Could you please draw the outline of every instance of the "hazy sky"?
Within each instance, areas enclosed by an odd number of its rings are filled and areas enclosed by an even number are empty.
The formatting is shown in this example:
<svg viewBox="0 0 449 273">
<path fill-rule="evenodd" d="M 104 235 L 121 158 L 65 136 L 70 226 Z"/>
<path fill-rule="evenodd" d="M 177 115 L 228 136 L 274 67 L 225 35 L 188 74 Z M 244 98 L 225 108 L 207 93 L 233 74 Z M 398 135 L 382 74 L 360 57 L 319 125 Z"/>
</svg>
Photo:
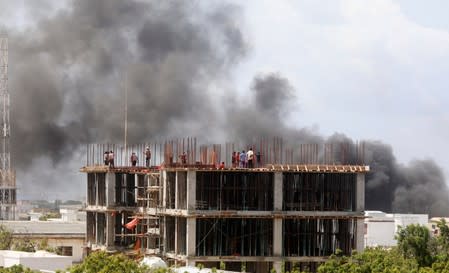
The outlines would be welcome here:
<svg viewBox="0 0 449 273">
<path fill-rule="evenodd" d="M 447 74 L 449 70 L 449 2 L 442 0 L 418 1 L 402 0 L 344 1 L 333 0 L 273 1 L 263 0 L 241 1 L 234 0 L 234 4 L 242 7 L 243 19 L 242 28 L 249 44 L 249 51 L 232 72 L 232 85 L 238 90 L 242 101 L 256 73 L 278 72 L 287 78 L 296 91 L 297 109 L 286 116 L 291 127 L 313 127 L 325 135 L 341 132 L 355 139 L 381 140 L 391 145 L 399 161 L 405 163 L 416 158 L 423 159 L 432 158 L 448 173 L 449 160 L 447 156 L 449 135 L 449 86 Z M 65 6 L 63 1 L 18 1 L 0 0 L 0 25 L 14 26 L 23 30 L 54 12 L 57 6 Z M 22 179 L 52 179 L 52 171 L 40 167 L 48 165 L 48 159 L 43 158 L 35 163 L 30 171 L 22 175 Z M 71 181 L 79 179 L 84 187 L 84 175 L 78 173 L 76 162 L 83 159 L 83 155 L 77 152 L 70 164 L 59 166 L 67 172 L 67 179 Z M 51 189 L 45 194 L 52 195 Z"/>
</svg>

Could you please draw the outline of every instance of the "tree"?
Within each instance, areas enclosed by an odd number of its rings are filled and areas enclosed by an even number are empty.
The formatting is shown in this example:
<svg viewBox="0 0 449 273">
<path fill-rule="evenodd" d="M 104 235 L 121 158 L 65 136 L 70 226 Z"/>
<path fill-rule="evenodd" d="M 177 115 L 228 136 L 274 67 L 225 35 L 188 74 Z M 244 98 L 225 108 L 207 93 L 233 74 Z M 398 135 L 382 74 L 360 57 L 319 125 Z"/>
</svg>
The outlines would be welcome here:
<svg viewBox="0 0 449 273">
<path fill-rule="evenodd" d="M 430 235 L 430 232 L 428 228 L 424 226 L 416 224 L 406 226 L 405 228 L 400 227 L 395 238 L 397 239 L 398 243 L 398 249 L 401 254 L 406 258 L 411 258 L 415 259 L 418 263 L 420 267 L 431 266 L 433 259 L 430 249 L 431 241 L 433 240 Z"/>
<path fill-rule="evenodd" d="M 331 255 L 328 261 L 327 261 L 318 268 L 318 273 L 348 273 L 371 272 L 377 272 L 414 273 L 418 273 L 418 263 L 413 259 L 409 259 L 404 257 L 395 249 L 369 248 L 361 253 L 355 253 L 350 257 L 345 256 Z"/>
<path fill-rule="evenodd" d="M 9 250 L 11 246 L 12 240 L 12 231 L 7 228 L 6 226 L 2 225 L 0 225 L 0 250 Z"/>
<path fill-rule="evenodd" d="M 8 268 L 2 268 L 0 269 L 0 273 L 30 273 L 37 272 L 39 271 L 34 271 L 28 268 L 25 268 L 21 265 L 14 265 Z"/>
<path fill-rule="evenodd" d="M 440 220 L 442 221 L 437 222 L 437 226 L 439 230 L 439 234 L 437 238 L 438 244 L 442 252 L 449 252 L 449 227 L 447 224 L 447 223 L 444 218 Z"/>
<path fill-rule="evenodd" d="M 36 250 L 36 242 L 35 242 L 29 238 L 25 237 L 26 238 L 18 238 L 14 239 L 12 245 L 11 249 L 17 251 L 31 252 L 35 252 Z"/>
<path fill-rule="evenodd" d="M 100 251 L 90 254 L 81 264 L 71 267 L 69 270 L 70 273 L 145 273 L 149 270 L 145 267 L 140 265 L 136 262 L 128 258 L 122 254 L 108 255 L 106 252 Z"/>
</svg>

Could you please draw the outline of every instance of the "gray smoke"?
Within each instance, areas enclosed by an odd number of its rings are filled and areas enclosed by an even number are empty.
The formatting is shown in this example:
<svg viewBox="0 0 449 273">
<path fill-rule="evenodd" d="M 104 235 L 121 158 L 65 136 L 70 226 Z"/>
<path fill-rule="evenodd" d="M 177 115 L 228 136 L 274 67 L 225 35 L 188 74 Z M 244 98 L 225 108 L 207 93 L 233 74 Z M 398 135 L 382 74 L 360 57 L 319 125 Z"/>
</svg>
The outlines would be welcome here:
<svg viewBox="0 0 449 273">
<path fill-rule="evenodd" d="M 56 12 L 41 8 L 33 16 L 35 23 L 23 32 L 11 27 L 7 30 L 10 38 L 10 78 L 12 138 L 12 157 L 19 173 L 18 180 L 32 171 L 41 170 L 43 179 L 22 180 L 22 188 L 38 191 L 44 187 L 62 190 L 68 186 L 59 180 L 66 175 L 57 172 L 62 168 L 69 168 L 66 162 L 75 162 L 74 171 L 83 164 L 83 145 L 87 143 L 121 142 L 123 135 L 125 88 L 128 100 L 128 137 L 130 143 L 140 143 L 152 139 L 173 136 L 201 136 L 206 139 L 238 139 L 243 142 L 256 141 L 259 136 L 282 136 L 292 147 L 302 143 L 354 142 L 342 133 L 325 138 L 314 128 L 298 129 L 299 125 L 285 123 L 286 117 L 301 106 L 293 103 L 298 93 L 286 78 L 277 73 L 257 74 L 243 99 L 233 88 L 229 80 L 232 71 L 246 55 L 250 46 L 245 38 L 242 12 L 238 7 L 224 3 L 202 3 L 183 1 L 170 1 L 72 0 Z M 380 142 L 368 141 L 366 147 L 367 162 L 373 171 L 367 177 L 366 208 L 402 212 L 429 212 L 434 215 L 448 215 L 448 190 L 440 168 L 433 161 L 416 161 L 405 167 L 397 163 L 391 147 Z M 83 178 L 71 187 L 78 190 L 85 187 Z M 0 6 L 12 9 L 10 1 L 0 1 Z M 45 7 L 52 7 L 51 1 L 45 1 Z"/>
<path fill-rule="evenodd" d="M 236 7 L 224 4 L 206 9 L 198 4 L 181 1 L 150 2 L 110 0 L 88 1 L 71 1 L 69 6 L 49 19 L 40 20 L 36 26 L 22 34 L 10 29 L 10 62 L 13 139 L 13 157 L 17 166 L 21 168 L 29 166 L 35 157 L 45 155 L 58 162 L 82 143 L 107 141 L 116 142 L 123 139 L 125 84 L 127 89 L 130 142 L 138 143 L 158 136 L 173 135 L 183 131 L 182 127 L 174 129 L 174 125 L 189 122 L 192 128 L 197 128 L 193 123 L 202 124 L 206 118 L 214 118 L 214 112 L 209 102 L 209 86 L 225 77 L 238 60 L 246 54 L 246 44 L 238 25 L 240 13 Z"/>
<path fill-rule="evenodd" d="M 365 162 L 371 169 L 366 178 L 366 210 L 381 210 L 386 212 L 405 213 L 427 213 L 433 216 L 444 216 L 449 215 L 449 190 L 441 169 L 433 160 L 415 160 L 407 165 L 397 163 L 392 147 L 379 141 L 367 140 L 365 144 Z M 239 108 L 232 104 L 232 113 L 229 117 L 228 127 L 235 136 L 249 142 L 254 141 L 254 136 L 282 136 L 290 146 L 296 147 L 302 143 L 311 143 L 322 144 L 326 143 L 343 144 L 355 144 L 354 140 L 343 134 L 336 133 L 328 137 L 322 136 L 317 132 L 306 128 L 296 129 L 292 126 L 287 126 L 284 121 L 287 113 L 299 106 L 290 103 L 295 93 L 289 81 L 278 74 L 257 75 L 253 82 L 251 89 L 254 100 L 243 104 Z"/>
</svg>

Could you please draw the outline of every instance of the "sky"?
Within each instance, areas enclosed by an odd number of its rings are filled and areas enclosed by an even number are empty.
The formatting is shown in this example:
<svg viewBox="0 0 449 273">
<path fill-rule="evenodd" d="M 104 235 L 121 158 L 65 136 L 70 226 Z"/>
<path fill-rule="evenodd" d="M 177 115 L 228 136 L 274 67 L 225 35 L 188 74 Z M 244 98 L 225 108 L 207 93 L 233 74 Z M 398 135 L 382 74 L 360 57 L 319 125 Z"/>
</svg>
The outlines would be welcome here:
<svg viewBox="0 0 449 273">
<path fill-rule="evenodd" d="M 335 0 L 270 1 L 266 0 L 232 1 L 241 15 L 235 23 L 242 32 L 246 43 L 245 54 L 234 53 L 238 61 L 228 69 L 230 73 L 217 81 L 226 81 L 225 86 L 235 89 L 234 98 L 244 104 L 250 101 L 247 90 L 251 88 L 255 76 L 276 73 L 287 79 L 295 93 L 293 107 L 289 107 L 282 116 L 290 127 L 301 129 L 305 127 L 322 135 L 328 136 L 338 132 L 359 140 L 379 140 L 392 146 L 398 162 L 406 164 L 416 159 L 433 159 L 443 170 L 445 177 L 449 177 L 448 167 L 449 111 L 447 104 L 449 100 L 447 73 L 449 69 L 449 19 L 445 11 L 449 10 L 449 2 L 441 0 L 428 1 L 384 0 L 363 1 Z M 77 172 L 84 158 L 83 151 L 77 149 L 55 165 L 52 159 L 44 156 L 36 158 L 28 168 L 18 172 L 18 184 L 23 198 L 47 198 L 78 199 L 84 197 L 84 175 Z M 28 0 L 14 1 L 0 0 L 0 25 L 20 31 L 22 36 L 39 22 L 53 16 L 68 5 L 69 1 L 34 1 Z M 54 167 L 65 173 L 65 179 L 71 183 L 67 186 L 51 187 L 39 193 L 26 185 L 45 180 L 55 180 Z M 224 87 L 215 90 L 212 83 L 208 92 L 218 92 L 215 98 L 219 103 Z M 202 4 L 214 6 L 219 1 Z M 14 92 L 14 85 L 10 85 L 10 93 Z M 66 187 L 69 191 L 61 191 L 61 187 Z"/>
<path fill-rule="evenodd" d="M 236 82 L 242 91 L 249 83 L 250 75 L 257 71 L 278 71 L 290 79 L 297 92 L 298 110 L 289 117 L 290 122 L 299 126 L 316 127 L 325 134 L 342 132 L 356 139 L 379 139 L 392 145 L 399 161 L 406 163 L 415 158 L 432 158 L 444 167 L 449 165 L 448 151 L 449 127 L 449 98 L 447 74 L 449 70 L 449 19 L 444 11 L 449 9 L 448 1 L 406 1 L 380 0 L 367 2 L 363 1 L 244 1 L 244 9 L 251 39 L 252 53 L 236 72 Z"/>
</svg>

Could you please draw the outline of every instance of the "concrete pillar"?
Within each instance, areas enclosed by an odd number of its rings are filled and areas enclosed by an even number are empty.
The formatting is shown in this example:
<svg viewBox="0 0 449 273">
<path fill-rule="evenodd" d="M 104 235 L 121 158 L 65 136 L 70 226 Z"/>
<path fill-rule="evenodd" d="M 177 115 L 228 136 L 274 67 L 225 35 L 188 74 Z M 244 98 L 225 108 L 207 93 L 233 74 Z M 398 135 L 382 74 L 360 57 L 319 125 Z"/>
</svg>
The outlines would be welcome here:
<svg viewBox="0 0 449 273">
<path fill-rule="evenodd" d="M 273 221 L 273 256 L 282 257 L 282 218 L 274 218 Z M 275 172 L 274 175 L 274 211 L 282 211 L 283 197 L 283 176 L 282 172 Z M 273 263 L 273 267 L 277 270 L 276 267 L 279 266 L 275 263 Z M 276 272 L 280 272 L 280 269 Z"/>
<path fill-rule="evenodd" d="M 282 262 L 273 262 L 273 268 L 276 273 L 281 273 L 282 271 Z"/>
<path fill-rule="evenodd" d="M 106 241 L 105 245 L 109 248 L 114 246 L 115 236 L 115 217 L 110 214 L 112 213 L 106 212 L 105 211 L 106 225 Z"/>
<path fill-rule="evenodd" d="M 280 211 L 282 210 L 283 196 L 283 177 L 282 172 L 275 172 L 274 175 L 274 211 Z"/>
<path fill-rule="evenodd" d="M 179 192 L 179 184 L 178 184 L 180 180 L 179 173 L 179 171 L 176 171 L 175 176 L 175 209 L 179 209 L 179 202 L 178 198 Z"/>
<path fill-rule="evenodd" d="M 282 255 L 282 237 L 283 233 L 282 228 L 282 219 L 280 218 L 277 218 L 273 219 L 273 256 L 281 257 Z"/>
<path fill-rule="evenodd" d="M 364 212 L 365 208 L 365 174 L 363 173 L 358 173 L 356 179 L 356 211 L 359 212 Z M 364 219 L 356 219 L 356 250 L 360 252 L 363 251 L 364 247 Z"/>
<path fill-rule="evenodd" d="M 178 229 L 179 222 L 178 221 L 179 217 L 176 217 L 175 220 L 175 226 L 174 228 L 175 232 L 174 237 L 175 235 L 174 250 L 175 254 L 178 254 L 178 236 L 180 236 Z"/>
<path fill-rule="evenodd" d="M 105 177 L 106 197 L 105 195 L 106 201 L 106 207 L 110 207 L 115 205 L 115 193 L 116 177 L 115 173 L 109 172 L 107 172 Z"/>
<path fill-rule="evenodd" d="M 161 171 L 161 178 L 160 176 L 163 191 L 162 198 L 162 205 L 165 209 L 167 206 L 167 171 L 165 170 L 163 171 Z"/>
<path fill-rule="evenodd" d="M 194 218 L 187 218 L 186 222 L 187 222 L 186 232 L 185 237 L 186 235 L 186 243 L 187 265 L 195 266 L 195 261 L 191 258 L 195 256 L 196 256 L 196 219 Z"/>
<path fill-rule="evenodd" d="M 356 183 L 356 211 L 360 212 L 364 212 L 365 208 L 365 174 L 363 173 L 359 173 L 357 174 Z"/>
<path fill-rule="evenodd" d="M 362 252 L 364 249 L 364 236 L 365 228 L 364 219 L 357 219 L 356 226 L 356 249 L 358 252 Z"/>
<path fill-rule="evenodd" d="M 134 191 L 134 203 L 137 204 L 138 204 L 138 200 L 137 197 L 138 199 L 139 187 L 138 189 L 139 185 L 139 176 L 140 175 L 136 174 L 134 176 L 135 180 L 134 178 L 135 183 L 134 181 L 135 188 Z"/>
<path fill-rule="evenodd" d="M 273 221 L 273 256 L 278 257 L 282 257 L 283 234 L 282 225 L 282 218 L 274 218 Z M 283 203 L 283 176 L 282 172 L 274 172 L 274 211 L 282 211 Z M 281 262 L 273 262 L 273 268 L 276 272 L 281 273 Z"/>
<path fill-rule="evenodd" d="M 196 209 L 196 171 L 188 171 L 187 174 L 187 209 L 188 211 L 192 211 Z"/>
<path fill-rule="evenodd" d="M 162 240 L 162 244 L 163 248 L 162 253 L 163 254 L 165 255 L 167 252 L 167 225 L 166 216 L 160 216 L 161 220 L 163 220 L 163 229 L 162 233 L 163 235 Z"/>
</svg>

